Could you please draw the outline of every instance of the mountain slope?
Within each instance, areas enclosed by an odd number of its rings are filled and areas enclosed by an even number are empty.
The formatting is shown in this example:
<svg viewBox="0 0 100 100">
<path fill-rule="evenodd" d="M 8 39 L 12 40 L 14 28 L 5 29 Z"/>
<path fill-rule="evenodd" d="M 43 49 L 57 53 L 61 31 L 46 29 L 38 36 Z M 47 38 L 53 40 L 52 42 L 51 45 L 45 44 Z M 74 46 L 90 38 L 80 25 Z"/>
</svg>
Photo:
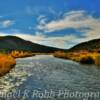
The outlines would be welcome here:
<svg viewBox="0 0 100 100">
<path fill-rule="evenodd" d="M 4 50 L 8 52 L 13 51 L 11 50 L 16 50 L 29 51 L 33 52 L 46 53 L 50 53 L 61 50 L 62 52 L 63 50 L 64 49 L 53 48 L 55 47 L 44 46 L 39 44 L 33 43 L 29 41 L 27 41 L 18 37 L 14 36 L 1 36 L 0 39 L 0 50 Z"/>
<path fill-rule="evenodd" d="M 68 50 L 71 51 L 76 51 L 83 50 L 94 51 L 98 51 L 96 52 L 100 51 L 100 39 L 96 39 L 92 40 L 85 42 L 79 44 L 75 46 Z"/>
</svg>

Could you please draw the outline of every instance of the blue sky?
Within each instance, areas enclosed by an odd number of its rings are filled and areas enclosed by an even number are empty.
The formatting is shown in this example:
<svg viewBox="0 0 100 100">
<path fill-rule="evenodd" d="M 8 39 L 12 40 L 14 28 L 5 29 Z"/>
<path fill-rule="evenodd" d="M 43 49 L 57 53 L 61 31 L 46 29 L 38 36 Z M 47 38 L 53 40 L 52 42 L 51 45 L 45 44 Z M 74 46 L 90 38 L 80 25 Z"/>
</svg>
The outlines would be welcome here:
<svg viewBox="0 0 100 100">
<path fill-rule="evenodd" d="M 100 0 L 0 0 L 0 35 L 15 35 L 30 41 L 46 45 L 51 46 L 62 48 L 69 48 L 81 42 L 97 38 L 100 38 L 99 31 L 100 33 L 100 28 L 99 30 L 100 24 L 100 8 L 99 3 L 100 5 Z"/>
</svg>

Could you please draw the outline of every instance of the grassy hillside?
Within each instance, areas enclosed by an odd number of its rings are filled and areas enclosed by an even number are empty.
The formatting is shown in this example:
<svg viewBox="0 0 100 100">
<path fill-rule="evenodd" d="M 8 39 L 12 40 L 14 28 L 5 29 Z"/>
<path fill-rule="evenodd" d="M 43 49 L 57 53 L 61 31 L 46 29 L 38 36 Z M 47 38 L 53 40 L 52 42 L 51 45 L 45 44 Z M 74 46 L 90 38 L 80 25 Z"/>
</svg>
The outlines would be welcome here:
<svg viewBox="0 0 100 100">
<path fill-rule="evenodd" d="M 37 52 L 35 53 L 39 52 L 40 53 L 52 53 L 56 51 L 60 51 L 59 50 L 63 51 L 63 49 L 53 48 L 55 47 L 44 46 L 39 44 L 33 43 L 29 41 L 27 41 L 18 37 L 14 36 L 4 36 L 0 37 L 0 51 L 3 52 L 10 52 L 15 50 L 20 51 Z"/>
<path fill-rule="evenodd" d="M 79 62 L 83 64 L 95 64 L 100 66 L 100 39 L 94 39 L 96 40 L 86 41 L 88 42 L 81 43 L 73 47 L 65 52 L 59 51 L 58 53 L 58 51 L 54 53 L 54 56 L 60 58 L 69 59 L 74 61 Z"/>
<path fill-rule="evenodd" d="M 100 52 L 100 39 L 95 39 L 93 40 L 92 40 L 85 42 L 79 44 L 75 46 L 68 50 L 71 51 L 77 51 L 84 50 L 91 51 Z"/>
</svg>

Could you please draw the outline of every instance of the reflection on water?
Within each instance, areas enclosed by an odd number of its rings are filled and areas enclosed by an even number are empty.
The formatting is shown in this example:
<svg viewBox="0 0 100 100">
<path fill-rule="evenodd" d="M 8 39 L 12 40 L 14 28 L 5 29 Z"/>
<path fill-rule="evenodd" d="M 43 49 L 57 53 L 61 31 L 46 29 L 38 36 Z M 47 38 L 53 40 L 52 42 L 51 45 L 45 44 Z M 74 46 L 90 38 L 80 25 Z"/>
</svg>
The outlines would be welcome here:
<svg viewBox="0 0 100 100">
<path fill-rule="evenodd" d="M 30 95 L 33 90 L 38 90 L 42 91 L 49 90 L 47 91 L 53 90 L 56 92 L 60 90 L 74 91 L 85 92 L 99 92 L 100 90 L 100 69 L 96 68 L 96 66 L 87 66 L 81 65 L 72 61 L 64 60 L 56 58 L 55 58 L 52 56 L 40 55 L 42 56 L 28 57 L 30 58 L 17 59 L 17 64 L 15 68 L 8 74 L 0 79 L 0 91 L 3 92 L 9 93 L 9 91 L 13 91 L 14 90 L 19 91 L 19 89 L 21 93 L 27 89 L 28 90 L 30 90 Z M 39 98 L 37 99 L 36 98 L 34 99 L 30 97 L 24 98 L 21 96 L 20 96 L 18 100 L 40 100 Z M 42 99 L 45 100 L 63 100 L 63 98 L 57 99 L 59 98 L 54 98 L 52 99 Z M 70 100 L 83 100 L 81 99 L 67 99 Z M 99 100 L 100 98 L 95 98 L 97 99 L 92 99 L 95 100 Z M 11 98 L 8 99 L 11 100 Z M 89 100 L 91 99 L 86 99 Z M 20 94 L 22 95 L 24 94 Z"/>
</svg>

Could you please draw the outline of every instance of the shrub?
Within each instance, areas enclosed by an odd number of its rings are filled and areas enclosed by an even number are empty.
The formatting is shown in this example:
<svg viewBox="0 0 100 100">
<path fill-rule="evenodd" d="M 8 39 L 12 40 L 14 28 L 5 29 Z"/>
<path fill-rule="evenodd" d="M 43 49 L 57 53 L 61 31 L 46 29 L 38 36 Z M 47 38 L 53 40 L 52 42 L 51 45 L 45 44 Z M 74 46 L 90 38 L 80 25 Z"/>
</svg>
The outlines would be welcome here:
<svg viewBox="0 0 100 100">
<path fill-rule="evenodd" d="M 97 56 L 95 62 L 96 65 L 100 66 L 100 56 Z"/>
<path fill-rule="evenodd" d="M 81 58 L 80 63 L 85 64 L 95 64 L 95 62 L 93 58 L 89 56 L 87 57 L 85 57 Z"/>
</svg>

